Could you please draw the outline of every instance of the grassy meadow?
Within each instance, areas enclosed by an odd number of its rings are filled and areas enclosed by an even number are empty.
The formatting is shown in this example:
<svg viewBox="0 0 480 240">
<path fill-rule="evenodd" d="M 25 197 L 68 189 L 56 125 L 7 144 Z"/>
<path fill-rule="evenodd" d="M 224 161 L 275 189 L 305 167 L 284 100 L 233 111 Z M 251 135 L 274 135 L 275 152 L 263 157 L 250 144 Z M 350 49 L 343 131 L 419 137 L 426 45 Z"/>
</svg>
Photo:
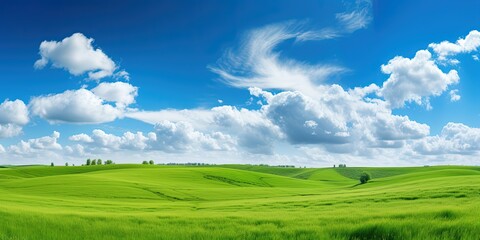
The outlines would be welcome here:
<svg viewBox="0 0 480 240">
<path fill-rule="evenodd" d="M 450 166 L 395 168 L 289 168 L 243 165 L 194 166 L 162 166 L 117 164 L 113 165 L 65 167 L 34 166 L 16 167 L 8 166 L 0 168 L 0 239 L 339 239 L 480 239 L 480 167 Z M 364 171 L 370 172 L 372 180 L 365 184 L 359 184 L 358 177 Z"/>
</svg>

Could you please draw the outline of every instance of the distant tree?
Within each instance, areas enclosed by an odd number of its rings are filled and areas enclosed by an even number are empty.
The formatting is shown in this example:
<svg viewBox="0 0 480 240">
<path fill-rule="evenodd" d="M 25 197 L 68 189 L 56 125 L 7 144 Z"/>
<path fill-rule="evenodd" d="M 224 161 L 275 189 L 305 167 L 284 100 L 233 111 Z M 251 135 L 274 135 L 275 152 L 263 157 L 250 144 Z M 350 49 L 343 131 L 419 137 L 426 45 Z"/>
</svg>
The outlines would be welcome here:
<svg viewBox="0 0 480 240">
<path fill-rule="evenodd" d="M 87 159 L 86 162 L 87 167 L 89 165 L 91 165 L 91 159 Z"/>
<path fill-rule="evenodd" d="M 54 167 L 54 163 L 52 161 L 50 165 L 52 167 Z"/>
<path fill-rule="evenodd" d="M 94 159 L 91 161 L 91 165 L 96 165 L 96 161 L 97 163 L 96 159 Z"/>
<path fill-rule="evenodd" d="M 143 161 L 142 164 L 146 165 L 150 164 L 146 161 Z"/>
<path fill-rule="evenodd" d="M 69 166 L 68 161 L 67 163 L 66 161 L 65 166 Z"/>
<path fill-rule="evenodd" d="M 105 165 L 113 164 L 113 161 L 111 160 L 106 160 L 105 163 Z"/>
<path fill-rule="evenodd" d="M 360 176 L 360 178 L 359 179 L 361 184 L 365 184 L 366 183 L 371 179 L 371 175 L 369 173 L 365 172 L 363 172 Z"/>
<path fill-rule="evenodd" d="M 102 165 L 102 160 L 101 159 L 97 159 L 97 165 Z"/>
<path fill-rule="evenodd" d="M 150 160 L 149 163 L 150 165 L 154 165 L 154 161 L 152 160 Z"/>
</svg>

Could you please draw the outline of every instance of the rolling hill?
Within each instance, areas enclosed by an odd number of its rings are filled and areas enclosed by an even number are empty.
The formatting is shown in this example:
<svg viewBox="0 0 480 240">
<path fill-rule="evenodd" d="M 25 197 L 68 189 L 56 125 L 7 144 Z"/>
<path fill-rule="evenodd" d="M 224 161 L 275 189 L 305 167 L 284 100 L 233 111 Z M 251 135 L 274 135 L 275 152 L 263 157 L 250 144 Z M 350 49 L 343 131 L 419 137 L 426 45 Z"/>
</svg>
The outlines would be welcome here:
<svg viewBox="0 0 480 240">
<path fill-rule="evenodd" d="M 478 239 L 480 224 L 478 220 L 480 192 L 480 168 L 459 166 L 388 168 L 291 168 L 245 165 L 193 166 L 154 166 L 120 164 L 116 165 L 65 167 L 32 166 L 18 167 L 6 166 L 0 169 L 0 239 L 269 239 Z M 369 172 L 374 178 L 366 184 L 358 184 L 358 175 L 364 171 Z"/>
</svg>

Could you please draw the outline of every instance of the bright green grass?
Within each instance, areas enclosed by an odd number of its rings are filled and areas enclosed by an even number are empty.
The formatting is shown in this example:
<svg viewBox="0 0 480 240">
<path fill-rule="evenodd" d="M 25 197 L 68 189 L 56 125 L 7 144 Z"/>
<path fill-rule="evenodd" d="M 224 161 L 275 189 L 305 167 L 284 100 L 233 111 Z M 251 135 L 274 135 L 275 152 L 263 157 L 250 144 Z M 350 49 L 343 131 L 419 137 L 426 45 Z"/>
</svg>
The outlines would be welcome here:
<svg viewBox="0 0 480 240">
<path fill-rule="evenodd" d="M 245 165 L 229 165 L 200 167 L 174 166 L 111 165 L 109 166 L 51 167 L 36 166 L 0 168 L 0 239 L 479 239 L 480 225 L 480 168 L 454 166 L 403 168 L 328 168 L 323 169 L 266 167 Z M 356 177 L 363 171 L 370 172 L 373 177 L 372 182 L 359 186 Z"/>
</svg>

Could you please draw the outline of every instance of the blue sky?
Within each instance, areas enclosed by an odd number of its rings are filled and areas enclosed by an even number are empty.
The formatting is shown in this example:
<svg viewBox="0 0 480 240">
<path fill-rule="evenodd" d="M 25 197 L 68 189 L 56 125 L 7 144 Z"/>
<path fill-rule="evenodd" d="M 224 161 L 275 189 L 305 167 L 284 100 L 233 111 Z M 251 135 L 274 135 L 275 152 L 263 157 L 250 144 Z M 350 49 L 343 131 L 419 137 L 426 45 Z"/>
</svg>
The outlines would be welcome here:
<svg viewBox="0 0 480 240">
<path fill-rule="evenodd" d="M 223 163 L 237 162 L 326 166 L 341 162 L 354 165 L 474 164 L 480 150 L 480 117 L 478 87 L 480 38 L 478 31 L 480 3 L 472 1 L 460 4 L 453 1 L 357 1 L 276 1 L 182 1 L 18 1 L 4 2 L 0 11 L 0 108 L 0 164 L 25 164 L 69 161 L 79 163 L 86 158 L 112 158 L 119 162 L 132 162 L 152 158 L 159 162 L 192 161 Z"/>
</svg>

